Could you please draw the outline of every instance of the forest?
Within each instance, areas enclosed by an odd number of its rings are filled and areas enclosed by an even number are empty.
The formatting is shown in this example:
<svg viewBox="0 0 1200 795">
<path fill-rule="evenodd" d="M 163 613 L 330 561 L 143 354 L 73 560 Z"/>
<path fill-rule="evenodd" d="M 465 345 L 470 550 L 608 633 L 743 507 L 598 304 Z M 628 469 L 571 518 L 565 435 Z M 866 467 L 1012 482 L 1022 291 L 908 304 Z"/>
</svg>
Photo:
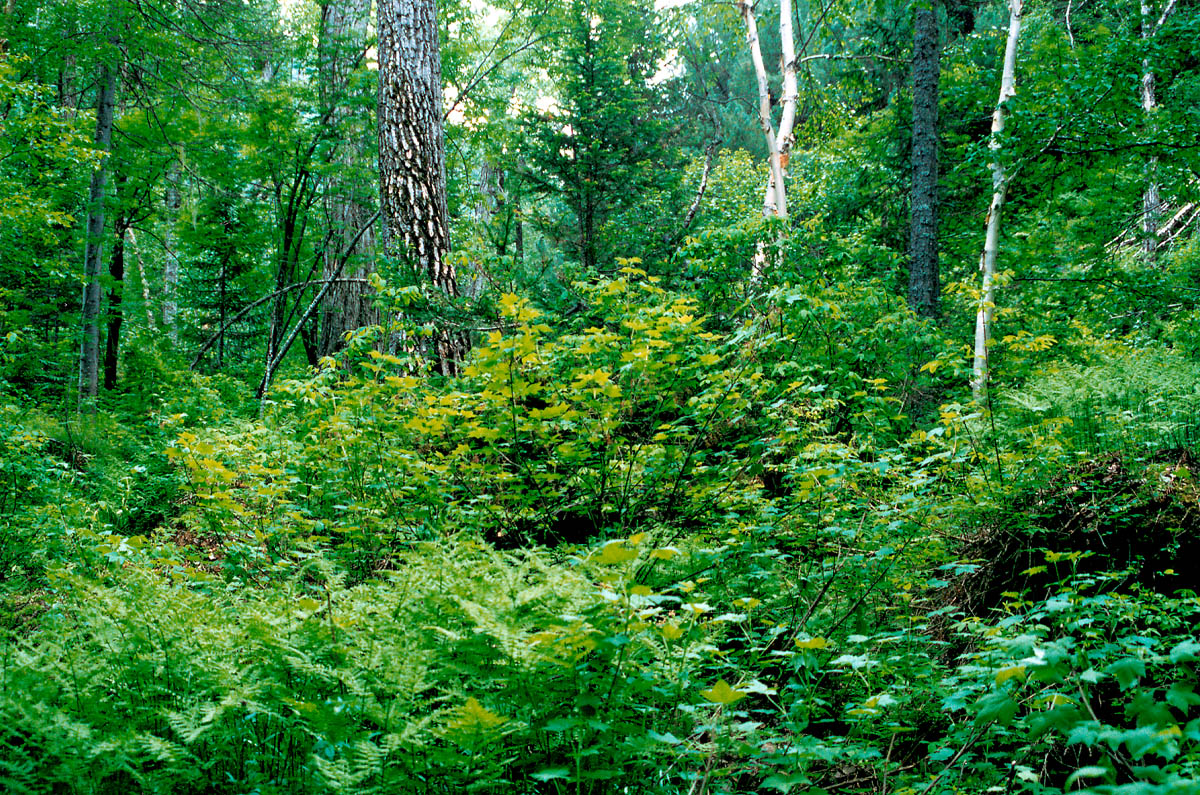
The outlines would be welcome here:
<svg viewBox="0 0 1200 795">
<path fill-rule="evenodd" d="M 16 795 L 728 795 L 771 792 L 798 795 L 1200 795 L 1200 228 L 1200 0 L 0 0 L 0 792 Z"/>
</svg>

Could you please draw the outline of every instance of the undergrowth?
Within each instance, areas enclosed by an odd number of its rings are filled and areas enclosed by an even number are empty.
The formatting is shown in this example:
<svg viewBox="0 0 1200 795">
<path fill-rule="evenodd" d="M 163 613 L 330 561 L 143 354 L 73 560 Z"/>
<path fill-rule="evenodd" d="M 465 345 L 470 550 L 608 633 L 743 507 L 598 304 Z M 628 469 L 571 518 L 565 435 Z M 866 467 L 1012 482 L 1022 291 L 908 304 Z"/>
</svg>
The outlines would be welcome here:
<svg viewBox="0 0 1200 795">
<path fill-rule="evenodd" d="M 629 793 L 874 792 L 1197 793 L 1200 733 L 1195 579 L 1181 562 L 1195 548 L 1197 467 L 1189 445 L 1197 384 L 1181 354 L 1097 344 L 1091 365 L 1032 366 L 1026 388 L 980 408 L 963 395 L 963 365 L 951 341 L 890 298 L 885 285 L 777 287 L 738 316 L 714 319 L 628 262 L 619 278 L 579 288 L 588 308 L 556 328 L 526 299 L 504 296 L 500 323 L 456 381 L 417 378 L 405 356 L 364 349 L 275 391 L 261 421 L 221 399 L 223 383 L 190 376 L 135 397 L 140 424 L 100 418 L 87 429 L 6 408 L 0 510 L 8 531 L 0 727 L 0 782 L 6 791 L 90 793 Z"/>
</svg>

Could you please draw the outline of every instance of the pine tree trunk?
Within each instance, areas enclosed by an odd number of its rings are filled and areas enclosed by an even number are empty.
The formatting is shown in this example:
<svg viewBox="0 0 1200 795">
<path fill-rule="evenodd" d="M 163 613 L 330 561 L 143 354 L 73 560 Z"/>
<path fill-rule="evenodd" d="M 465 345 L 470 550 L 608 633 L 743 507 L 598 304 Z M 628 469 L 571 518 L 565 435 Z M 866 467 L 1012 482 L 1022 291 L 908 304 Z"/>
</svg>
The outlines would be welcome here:
<svg viewBox="0 0 1200 795">
<path fill-rule="evenodd" d="M 378 111 L 380 186 L 386 250 L 407 263 L 445 297 L 458 296 L 455 270 L 447 255 L 450 249 L 446 188 L 440 61 L 434 0 L 378 0 L 380 98 Z M 448 376 L 456 373 L 470 343 L 465 333 L 442 330 L 437 333 L 425 351 L 435 370 Z"/>
<path fill-rule="evenodd" d="M 911 310 L 924 317 L 937 317 L 939 313 L 940 286 L 937 237 L 938 219 L 938 115 L 940 60 L 938 20 L 935 7 L 919 7 L 916 12 L 914 24 L 912 142 L 912 181 L 910 231 L 910 268 L 908 302 Z"/>
<path fill-rule="evenodd" d="M 330 279 L 345 255 L 351 256 L 355 265 L 347 270 L 355 278 L 365 278 L 373 271 L 376 242 L 372 228 L 362 235 L 356 234 L 374 214 L 373 200 L 359 175 L 371 161 L 363 136 L 368 126 L 362 113 L 352 109 L 352 78 L 362 62 L 367 44 L 371 0 L 329 0 L 323 3 L 319 41 L 319 60 L 321 104 L 329 126 L 336 131 L 339 140 L 326 190 L 325 205 L 332 234 L 323 255 L 323 278 Z M 323 304 L 314 352 L 319 356 L 327 356 L 343 349 L 345 333 L 377 322 L 368 285 L 360 282 L 342 282 L 331 287 Z M 357 243 L 350 249 L 351 241 L 356 239 Z"/>
<path fill-rule="evenodd" d="M 80 406 L 95 410 L 95 399 L 98 393 L 100 281 L 105 220 L 105 199 L 108 168 L 108 156 L 111 146 L 116 87 L 116 71 L 105 64 L 100 73 L 95 142 L 102 155 L 102 159 L 92 174 L 89 192 L 84 267 L 84 282 L 81 313 L 82 341 L 80 362 L 79 395 Z"/>
<path fill-rule="evenodd" d="M 981 402 L 985 399 L 990 374 L 988 348 L 991 341 L 992 320 L 995 308 L 995 284 L 1001 214 L 1008 185 L 1008 178 L 999 155 L 1000 144 L 999 135 L 1003 130 L 1007 112 L 1004 104 L 1015 94 L 1015 67 L 1023 7 L 1022 0 L 1009 0 L 1010 20 L 1005 52 L 999 98 L 993 114 L 991 137 L 989 144 L 993 159 L 991 164 L 993 193 L 988 213 L 985 243 L 980 262 L 981 278 L 981 291 L 977 312 L 971 385 L 975 399 Z"/>
</svg>

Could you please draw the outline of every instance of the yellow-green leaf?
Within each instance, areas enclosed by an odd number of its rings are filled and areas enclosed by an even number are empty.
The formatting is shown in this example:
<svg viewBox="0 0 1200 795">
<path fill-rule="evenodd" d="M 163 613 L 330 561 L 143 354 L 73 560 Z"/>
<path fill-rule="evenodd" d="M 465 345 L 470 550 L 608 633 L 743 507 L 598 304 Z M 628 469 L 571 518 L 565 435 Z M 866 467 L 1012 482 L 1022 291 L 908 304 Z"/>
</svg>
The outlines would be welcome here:
<svg viewBox="0 0 1200 795">
<path fill-rule="evenodd" d="M 1011 679 L 1017 679 L 1021 681 L 1025 680 L 1026 670 L 1026 666 L 1022 665 L 1005 667 L 998 671 L 995 678 L 996 684 L 1001 684 Z"/>
<path fill-rule="evenodd" d="M 595 562 L 602 565 L 610 565 L 617 564 L 629 561 L 635 558 L 637 554 L 636 550 L 630 549 L 624 546 L 623 542 L 619 541 L 612 541 L 604 545 L 600 552 L 594 559 Z"/>
<path fill-rule="evenodd" d="M 710 702 L 722 705 L 731 705 L 745 698 L 745 693 L 735 689 L 728 684 L 724 679 L 721 679 L 709 689 L 700 691 L 700 695 Z"/>
<path fill-rule="evenodd" d="M 795 644 L 798 648 L 807 650 L 824 649 L 828 647 L 828 640 L 822 637 L 815 637 L 804 640 L 796 640 Z"/>
<path fill-rule="evenodd" d="M 486 731 L 500 726 L 509 720 L 489 710 L 475 698 L 471 697 L 458 709 L 457 714 L 448 724 L 448 728 L 453 731 L 476 732 Z"/>
</svg>

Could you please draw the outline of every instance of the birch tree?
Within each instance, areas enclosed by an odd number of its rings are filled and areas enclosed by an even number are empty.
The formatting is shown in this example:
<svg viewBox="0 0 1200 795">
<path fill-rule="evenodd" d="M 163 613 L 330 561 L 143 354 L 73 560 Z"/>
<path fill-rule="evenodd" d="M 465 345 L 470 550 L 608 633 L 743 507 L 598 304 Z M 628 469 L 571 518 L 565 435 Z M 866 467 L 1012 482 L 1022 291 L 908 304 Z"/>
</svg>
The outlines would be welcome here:
<svg viewBox="0 0 1200 795">
<path fill-rule="evenodd" d="M 378 108 L 380 193 L 385 249 L 401 258 L 447 299 L 459 296 L 455 269 L 448 257 L 450 246 L 447 204 L 440 57 L 434 0 L 380 0 L 377 5 L 379 40 L 378 50 L 380 91 Z M 470 342 L 465 334 L 441 329 L 425 351 L 435 370 L 445 375 L 455 374 Z"/>
<path fill-rule="evenodd" d="M 1023 9 L 1023 0 L 1009 0 L 1010 19 L 1003 62 L 1000 92 L 993 114 L 989 147 L 992 159 L 990 164 L 993 192 L 988 212 L 985 243 L 980 262 L 981 287 L 976 320 L 971 387 L 975 398 L 980 401 L 984 400 L 989 377 L 989 347 L 995 304 L 996 269 L 999 241 L 1001 215 L 1006 195 L 1009 179 L 1000 155 L 1001 144 L 1000 136 L 1004 129 L 1007 112 L 1005 104 L 1015 93 L 1015 69 Z"/>
<path fill-rule="evenodd" d="M 1145 53 L 1141 65 L 1140 94 L 1142 107 L 1146 117 L 1147 125 L 1152 125 L 1157 103 L 1155 75 L 1149 52 L 1152 39 L 1176 7 L 1176 0 L 1170 0 L 1156 21 L 1149 0 L 1140 0 L 1141 37 Z M 1145 168 L 1146 180 L 1142 205 L 1142 242 L 1145 259 L 1150 265 L 1155 261 L 1159 240 L 1159 229 L 1163 206 L 1160 194 L 1160 187 L 1157 180 L 1158 157 L 1152 154 L 1147 160 Z"/>
<path fill-rule="evenodd" d="M 746 28 L 746 38 L 756 76 L 759 96 L 758 117 L 768 151 L 769 173 L 764 193 L 763 214 L 765 218 L 787 219 L 786 168 L 792 144 L 798 94 L 797 76 L 798 64 L 796 57 L 792 24 L 792 0 L 781 0 L 779 10 L 779 23 L 782 49 L 781 62 L 783 89 L 781 118 L 777 130 L 773 121 L 768 74 L 761 50 L 754 3 L 749 0 L 739 0 L 739 11 Z M 760 244 L 755 255 L 752 271 L 752 281 L 760 281 L 766 266 L 765 248 Z"/>
<path fill-rule="evenodd" d="M 162 234 L 162 242 L 164 253 L 162 310 L 163 324 L 172 343 L 178 344 L 178 328 L 177 324 L 180 266 L 175 237 L 175 228 L 182 205 L 180 189 L 181 172 L 178 158 L 172 160 L 168 168 L 164 201 L 165 217 Z"/>
</svg>

